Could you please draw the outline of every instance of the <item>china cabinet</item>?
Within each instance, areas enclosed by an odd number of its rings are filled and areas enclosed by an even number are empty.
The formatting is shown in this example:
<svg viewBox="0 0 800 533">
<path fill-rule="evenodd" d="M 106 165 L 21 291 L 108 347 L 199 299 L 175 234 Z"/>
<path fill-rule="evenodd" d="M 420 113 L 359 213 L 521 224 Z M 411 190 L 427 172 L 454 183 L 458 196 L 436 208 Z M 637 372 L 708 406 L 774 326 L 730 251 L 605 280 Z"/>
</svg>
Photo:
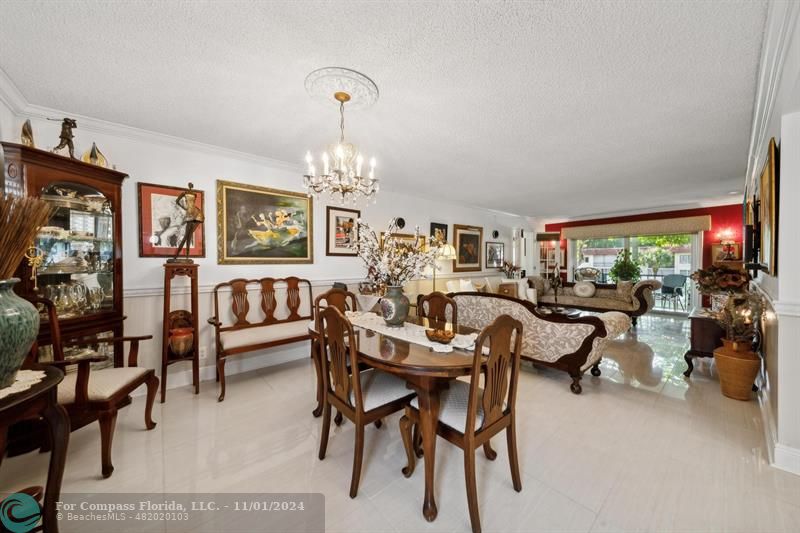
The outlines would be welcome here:
<svg viewBox="0 0 800 533">
<path fill-rule="evenodd" d="M 102 334 L 117 337 L 123 336 L 122 292 L 121 187 L 126 174 L 41 150 L 13 143 L 2 143 L 5 153 L 4 174 L 22 183 L 21 191 L 30 196 L 38 196 L 52 204 L 53 212 L 49 223 L 40 230 L 29 256 L 41 256 L 41 264 L 33 268 L 30 260 L 24 260 L 16 274 L 22 281 L 17 285 L 20 295 L 34 295 L 51 299 L 56 306 L 62 337 L 72 338 Z M 49 344 L 51 335 L 48 319 L 43 314 L 38 344 Z M 114 365 L 123 365 L 122 345 L 114 345 Z"/>
</svg>

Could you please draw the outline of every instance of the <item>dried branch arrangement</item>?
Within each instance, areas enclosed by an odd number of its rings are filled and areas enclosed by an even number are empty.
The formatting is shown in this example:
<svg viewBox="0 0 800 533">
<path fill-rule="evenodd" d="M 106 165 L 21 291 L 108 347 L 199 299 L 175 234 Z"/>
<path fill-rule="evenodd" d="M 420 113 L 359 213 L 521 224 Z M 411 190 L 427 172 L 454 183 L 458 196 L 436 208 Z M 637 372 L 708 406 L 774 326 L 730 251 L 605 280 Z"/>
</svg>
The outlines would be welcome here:
<svg viewBox="0 0 800 533">
<path fill-rule="evenodd" d="M 33 243 L 39 229 L 47 223 L 52 213 L 52 208 L 50 204 L 40 199 L 31 197 L 18 197 L 8 195 L 0 197 L 0 280 L 11 278 L 22 260 L 27 250 Z"/>
</svg>

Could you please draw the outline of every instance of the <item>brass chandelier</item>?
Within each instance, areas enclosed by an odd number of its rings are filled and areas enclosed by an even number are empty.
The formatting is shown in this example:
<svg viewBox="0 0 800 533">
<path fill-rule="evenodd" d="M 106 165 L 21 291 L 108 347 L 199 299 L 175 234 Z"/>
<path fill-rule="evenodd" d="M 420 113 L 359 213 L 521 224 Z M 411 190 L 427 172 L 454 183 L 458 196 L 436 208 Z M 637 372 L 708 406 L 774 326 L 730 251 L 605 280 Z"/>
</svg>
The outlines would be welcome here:
<svg viewBox="0 0 800 533">
<path fill-rule="evenodd" d="M 306 154 L 305 160 L 307 168 L 303 178 L 303 184 L 309 195 L 319 196 L 323 193 L 327 193 L 343 205 L 349 201 L 354 204 L 361 198 L 370 198 L 374 201 L 379 189 L 379 181 L 375 174 L 376 159 L 372 157 L 369 161 L 368 171 L 364 168 L 365 158 L 354 144 L 345 141 L 345 129 L 344 112 L 345 104 L 355 99 L 363 107 L 370 105 L 376 101 L 378 95 L 377 86 L 363 74 L 347 69 L 330 67 L 312 72 L 306 79 L 306 88 L 311 95 L 329 100 L 331 92 L 323 95 L 319 92 L 335 88 L 332 99 L 339 103 L 339 123 L 340 135 L 338 143 L 329 145 L 321 154 L 322 169 L 318 169 L 309 150 Z"/>
</svg>

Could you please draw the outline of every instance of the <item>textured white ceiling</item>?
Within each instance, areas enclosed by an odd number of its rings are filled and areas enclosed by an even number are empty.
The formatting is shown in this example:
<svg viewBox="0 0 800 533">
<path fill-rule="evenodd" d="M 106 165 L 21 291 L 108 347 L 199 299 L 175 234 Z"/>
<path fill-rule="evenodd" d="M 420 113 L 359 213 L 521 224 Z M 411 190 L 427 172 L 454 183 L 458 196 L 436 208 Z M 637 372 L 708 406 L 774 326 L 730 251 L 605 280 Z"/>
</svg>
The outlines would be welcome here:
<svg viewBox="0 0 800 533">
<path fill-rule="evenodd" d="M 29 102 L 300 164 L 304 153 L 336 139 L 337 111 L 306 96 L 302 83 L 307 73 L 322 66 L 344 66 L 364 72 L 378 83 L 382 97 L 372 109 L 350 113 L 347 137 L 378 158 L 382 186 L 532 216 L 568 216 L 686 203 L 720 196 L 742 187 L 758 62 L 766 10 L 766 2 L 667 1 L 597 2 L 373 2 L 159 1 L 120 2 L 78 1 L 44 2 L 4 0 L 0 20 L 0 64 Z"/>
</svg>

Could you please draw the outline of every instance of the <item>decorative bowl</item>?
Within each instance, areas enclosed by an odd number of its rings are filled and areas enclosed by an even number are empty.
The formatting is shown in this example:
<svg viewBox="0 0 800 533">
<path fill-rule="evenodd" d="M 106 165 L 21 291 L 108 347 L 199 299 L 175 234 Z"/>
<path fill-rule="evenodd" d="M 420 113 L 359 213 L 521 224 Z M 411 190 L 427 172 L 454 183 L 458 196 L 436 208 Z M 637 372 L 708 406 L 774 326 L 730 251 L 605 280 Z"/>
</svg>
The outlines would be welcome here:
<svg viewBox="0 0 800 533">
<path fill-rule="evenodd" d="M 446 330 L 438 329 L 426 329 L 425 332 L 426 336 L 430 341 L 439 343 L 444 344 L 449 344 L 455 337 L 455 332 Z"/>
</svg>

